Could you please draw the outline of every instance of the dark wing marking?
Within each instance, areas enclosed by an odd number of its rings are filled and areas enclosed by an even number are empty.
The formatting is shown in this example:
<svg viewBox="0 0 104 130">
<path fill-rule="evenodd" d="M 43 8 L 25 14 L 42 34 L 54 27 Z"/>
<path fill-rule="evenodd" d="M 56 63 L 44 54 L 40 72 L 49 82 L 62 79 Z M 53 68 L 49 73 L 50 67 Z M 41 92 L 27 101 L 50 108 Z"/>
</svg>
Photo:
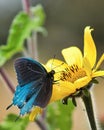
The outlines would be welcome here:
<svg viewBox="0 0 104 130">
<path fill-rule="evenodd" d="M 43 108 L 46 107 L 47 103 L 48 104 L 52 94 L 52 90 L 53 80 L 49 77 L 48 77 L 45 79 L 44 80 L 42 84 L 42 86 L 39 92 L 34 101 L 34 105 L 37 106 L 39 106 Z"/>
<path fill-rule="evenodd" d="M 16 72 L 17 74 L 17 78 L 20 86 L 22 86 L 28 83 L 38 79 L 42 77 L 42 76 L 47 74 L 47 72 L 45 68 L 38 62 L 32 59 L 28 58 L 20 58 L 16 60 L 14 65 L 15 67 Z"/>
</svg>

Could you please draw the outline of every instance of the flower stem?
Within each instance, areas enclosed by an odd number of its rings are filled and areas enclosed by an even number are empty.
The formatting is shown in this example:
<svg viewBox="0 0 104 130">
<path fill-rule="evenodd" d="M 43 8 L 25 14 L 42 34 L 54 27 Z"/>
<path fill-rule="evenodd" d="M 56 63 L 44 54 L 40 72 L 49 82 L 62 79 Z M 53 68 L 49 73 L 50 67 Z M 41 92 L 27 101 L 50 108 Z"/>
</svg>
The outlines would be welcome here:
<svg viewBox="0 0 104 130">
<path fill-rule="evenodd" d="M 28 55 L 34 59 L 38 60 L 38 56 L 37 45 L 37 33 L 34 31 L 33 30 L 31 37 L 27 38 L 27 51 Z M 30 17 L 32 20 L 32 16 L 30 8 L 30 0 L 22 0 L 23 8 L 23 9 Z"/>
<path fill-rule="evenodd" d="M 9 77 L 3 68 L 0 68 L 0 73 L 5 82 L 11 91 L 13 94 L 15 90 L 13 84 L 11 82 Z"/>
<path fill-rule="evenodd" d="M 98 130 L 97 127 L 96 121 L 95 120 L 93 108 L 91 96 L 90 91 L 88 96 L 84 95 L 82 95 L 82 99 L 84 103 L 87 113 L 88 118 L 90 123 L 91 129 L 92 130 Z"/>
<path fill-rule="evenodd" d="M 37 60 L 39 60 L 38 51 L 37 36 L 37 32 L 33 31 L 32 38 L 32 46 L 31 44 L 32 48 L 32 57 Z"/>
<path fill-rule="evenodd" d="M 22 0 L 22 3 L 23 9 L 26 13 L 30 15 L 30 0 Z"/>
<path fill-rule="evenodd" d="M 35 121 L 41 129 L 42 130 L 47 130 L 46 126 L 43 124 L 45 124 L 44 119 L 36 119 Z"/>
</svg>

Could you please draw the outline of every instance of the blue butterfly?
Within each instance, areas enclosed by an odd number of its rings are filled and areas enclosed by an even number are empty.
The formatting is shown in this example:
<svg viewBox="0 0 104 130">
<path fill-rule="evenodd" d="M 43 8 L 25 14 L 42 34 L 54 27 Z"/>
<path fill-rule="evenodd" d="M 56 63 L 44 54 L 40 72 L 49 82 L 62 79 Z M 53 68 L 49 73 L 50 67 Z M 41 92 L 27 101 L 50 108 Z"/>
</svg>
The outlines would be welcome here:
<svg viewBox="0 0 104 130">
<path fill-rule="evenodd" d="M 54 80 L 54 76 L 55 72 L 56 71 L 52 70 L 49 72 L 47 72 L 47 71 L 40 63 L 35 60 L 28 58 L 18 58 L 15 62 L 15 64 L 14 64 L 17 75 L 18 85 L 16 88 L 12 102 L 13 103 L 6 108 L 9 109 L 12 105 L 16 105 L 20 110 L 20 115 L 23 115 L 30 112 L 33 106 L 38 106 L 42 108 L 46 107 L 51 97 L 52 93 L 52 87 Z"/>
</svg>

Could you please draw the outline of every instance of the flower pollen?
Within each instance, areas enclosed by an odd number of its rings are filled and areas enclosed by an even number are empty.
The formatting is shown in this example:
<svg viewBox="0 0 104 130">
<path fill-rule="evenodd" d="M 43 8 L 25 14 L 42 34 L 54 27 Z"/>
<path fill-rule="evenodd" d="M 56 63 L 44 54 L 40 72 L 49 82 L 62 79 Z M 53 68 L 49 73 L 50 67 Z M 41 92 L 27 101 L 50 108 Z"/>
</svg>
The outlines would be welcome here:
<svg viewBox="0 0 104 130">
<path fill-rule="evenodd" d="M 77 65 L 73 64 L 74 65 L 68 66 L 68 67 L 63 70 L 65 71 L 62 71 L 60 78 L 60 79 L 64 81 L 68 81 L 74 83 L 75 80 L 76 82 L 76 80 L 81 78 L 87 75 L 86 74 L 86 73 L 83 68 L 79 68 Z"/>
</svg>

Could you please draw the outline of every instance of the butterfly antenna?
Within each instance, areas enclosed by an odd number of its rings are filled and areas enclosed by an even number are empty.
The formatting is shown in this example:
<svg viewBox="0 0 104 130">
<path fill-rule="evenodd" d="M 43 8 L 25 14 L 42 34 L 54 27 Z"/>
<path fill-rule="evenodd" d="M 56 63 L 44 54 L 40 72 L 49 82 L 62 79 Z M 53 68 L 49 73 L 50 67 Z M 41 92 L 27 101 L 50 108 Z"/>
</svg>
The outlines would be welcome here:
<svg viewBox="0 0 104 130">
<path fill-rule="evenodd" d="M 12 108 L 13 103 L 9 105 L 6 109 L 7 111 L 11 106 Z"/>
<path fill-rule="evenodd" d="M 54 69 L 58 67 L 59 67 L 65 63 L 63 61 L 62 63 L 58 65 L 53 68 Z"/>
<path fill-rule="evenodd" d="M 22 115 L 20 115 L 16 117 L 15 122 L 18 121 L 21 116 Z"/>
</svg>

